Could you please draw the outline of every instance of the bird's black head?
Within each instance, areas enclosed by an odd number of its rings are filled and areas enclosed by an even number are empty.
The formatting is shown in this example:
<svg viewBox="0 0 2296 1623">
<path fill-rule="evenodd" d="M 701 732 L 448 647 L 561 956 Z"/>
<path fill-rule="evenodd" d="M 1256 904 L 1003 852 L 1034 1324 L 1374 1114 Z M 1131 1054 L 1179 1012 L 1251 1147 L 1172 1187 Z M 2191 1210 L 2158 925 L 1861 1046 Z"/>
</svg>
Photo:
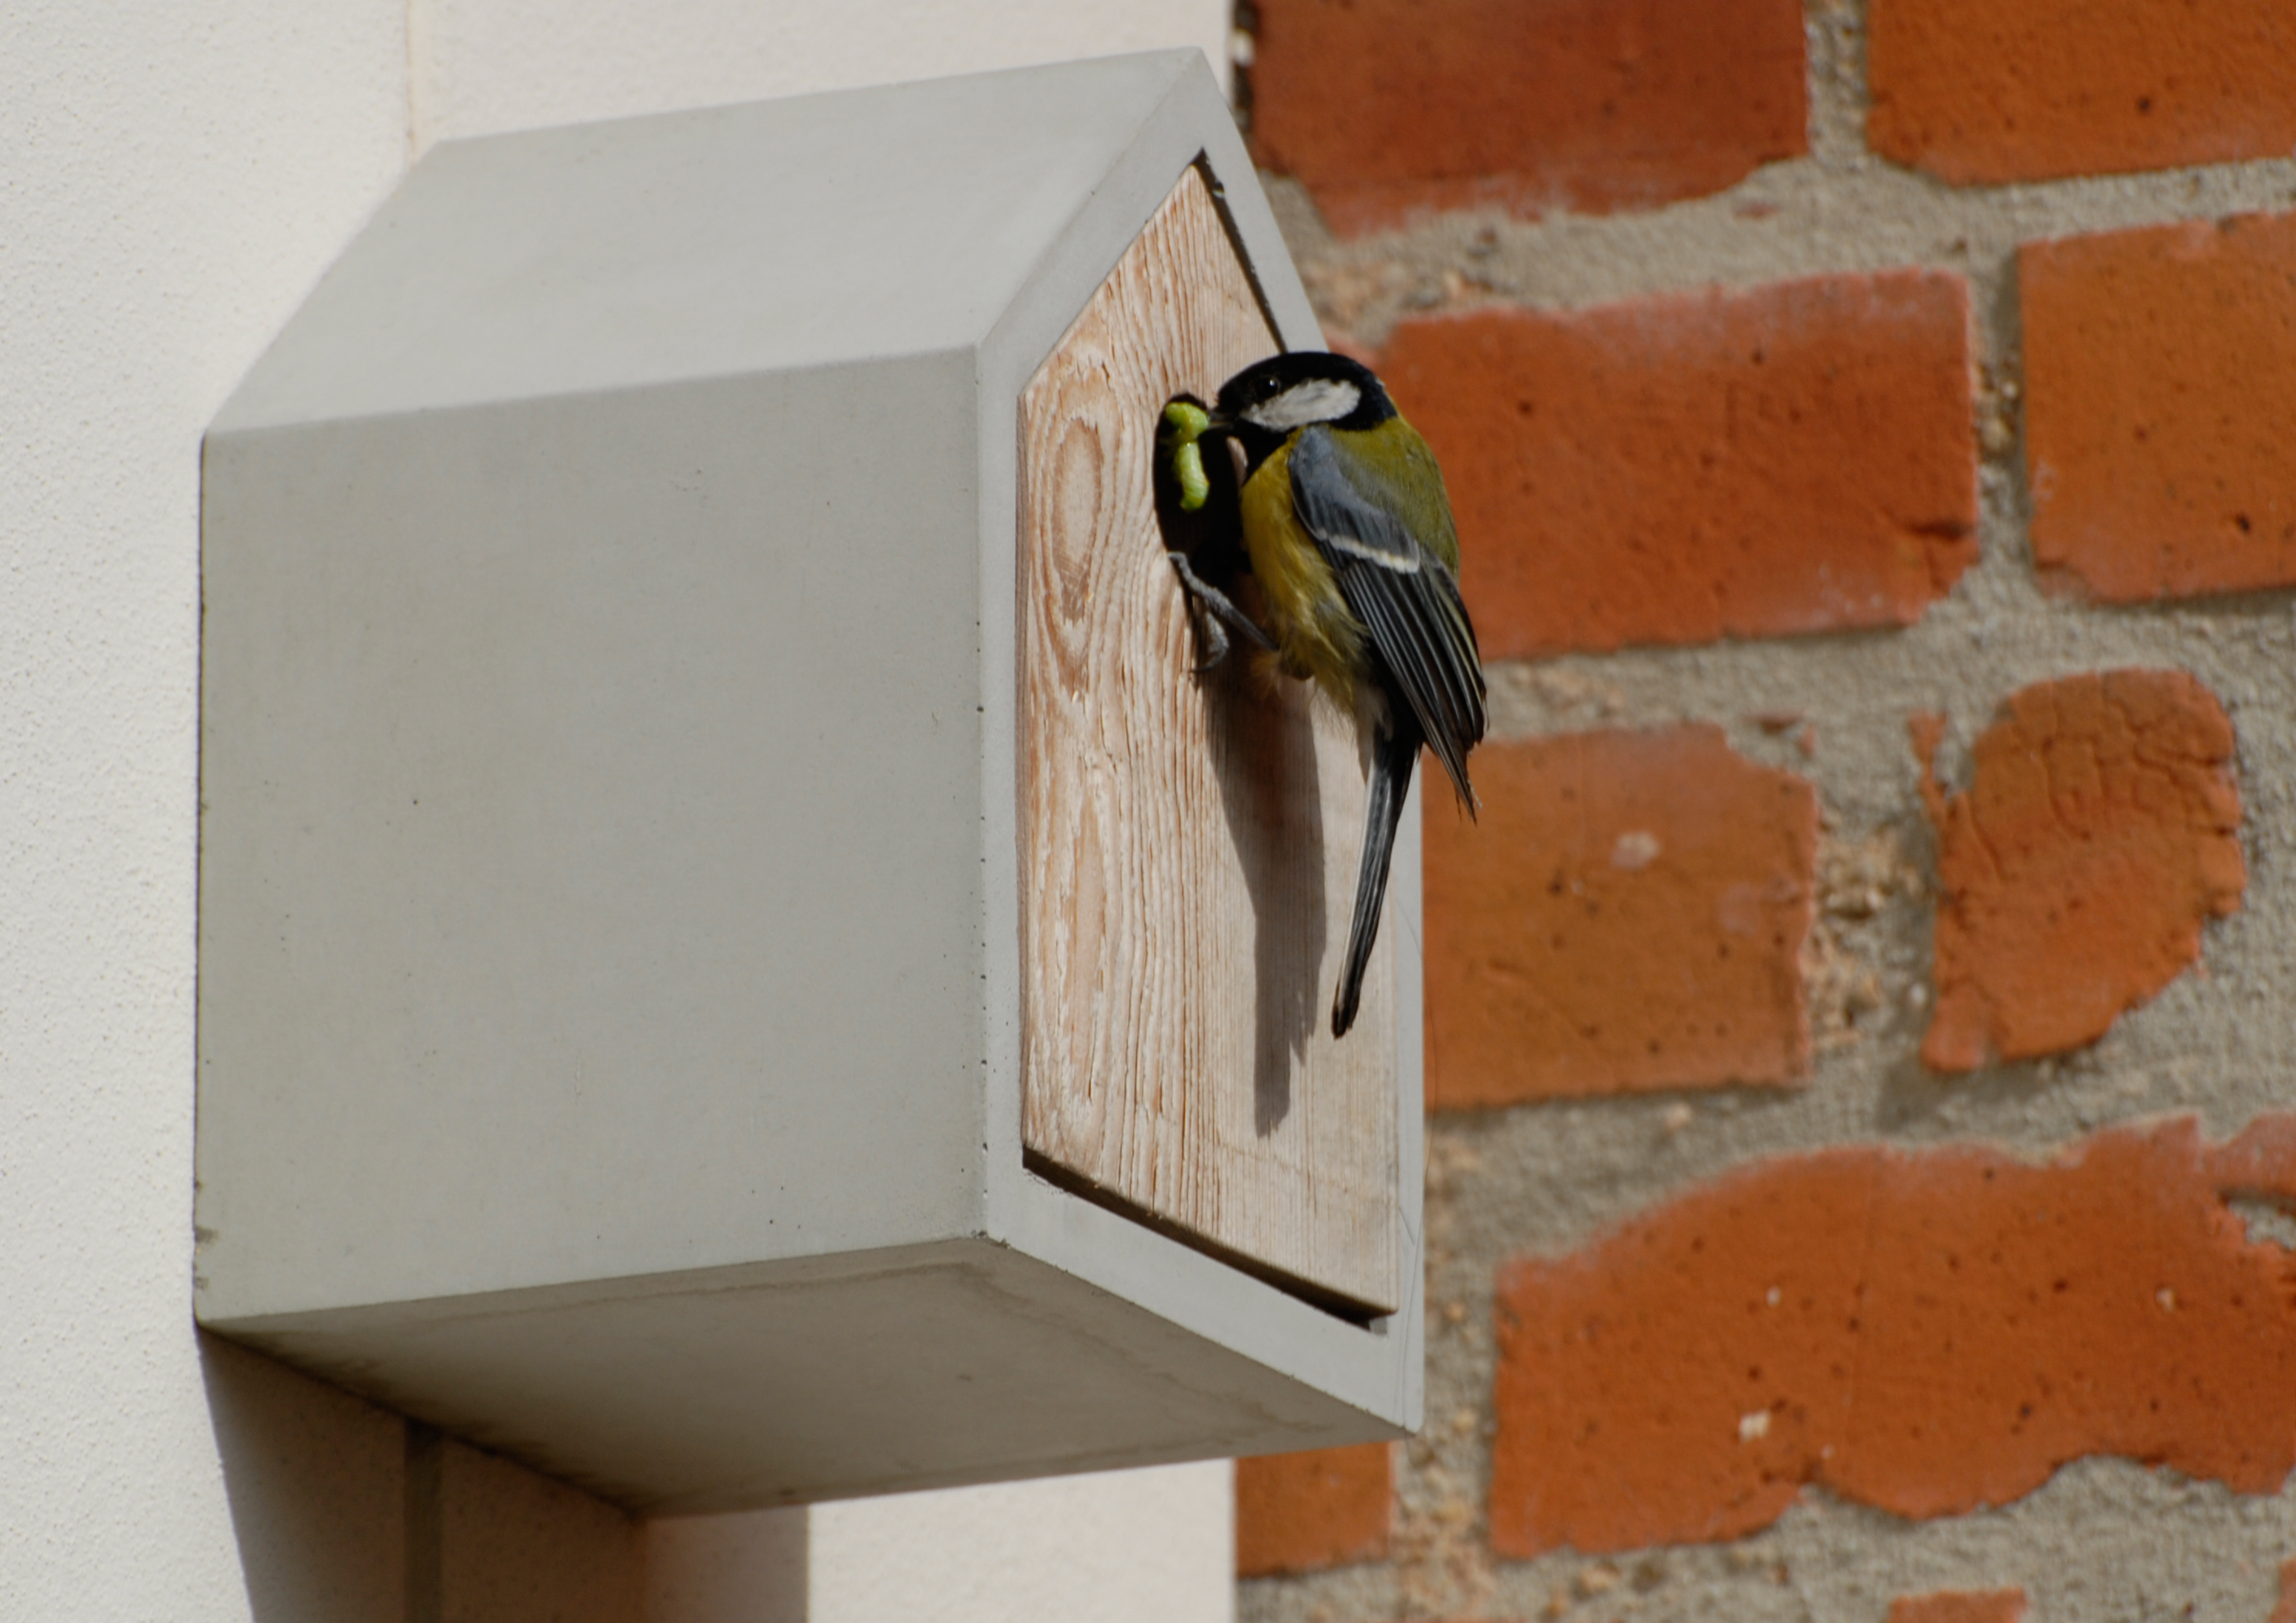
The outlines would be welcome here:
<svg viewBox="0 0 2296 1623">
<path fill-rule="evenodd" d="M 1222 386 L 1214 407 L 1214 422 L 1234 432 L 1244 440 L 1255 463 L 1265 450 L 1310 423 L 1325 423 L 1347 430 L 1370 430 L 1397 414 L 1380 381 L 1369 369 L 1344 356 L 1319 351 L 1296 351 L 1279 355 L 1244 369 Z"/>
</svg>

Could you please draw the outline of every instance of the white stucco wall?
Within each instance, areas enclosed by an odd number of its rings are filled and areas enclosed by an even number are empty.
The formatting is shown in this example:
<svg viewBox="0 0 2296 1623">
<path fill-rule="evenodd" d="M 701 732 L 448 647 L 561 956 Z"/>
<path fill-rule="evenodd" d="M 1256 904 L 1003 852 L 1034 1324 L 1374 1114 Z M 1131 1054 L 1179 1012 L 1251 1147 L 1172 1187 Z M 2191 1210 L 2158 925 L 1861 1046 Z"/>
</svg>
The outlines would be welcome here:
<svg viewBox="0 0 2296 1623">
<path fill-rule="evenodd" d="M 0 1592 L 7 1616 L 44 1619 L 346 1619 L 545 1615 L 636 1619 L 648 1594 L 656 1623 L 813 1617 L 1227 1617 L 1227 1468 L 1217 1463 L 1052 1488 L 1029 1485 L 644 1530 L 555 1485 L 450 1447 L 430 1479 L 408 1476 L 405 1430 L 393 1418 L 193 1332 L 191 1202 L 199 437 L 208 419 L 339 248 L 428 143 L 456 135 L 1190 42 L 1222 61 L 1226 0 L 866 0 L 832 7 L 785 0 L 338 0 L 324 8 L 266 0 L 125 7 L 22 0 L 0 14 Z M 444 1598 L 407 1594 L 407 1528 L 430 1516 L 444 1539 Z"/>
<path fill-rule="evenodd" d="M 222 1619 L 248 1609 L 191 1312 L 191 1192 L 199 442 L 208 418 L 344 240 L 395 183 L 406 160 L 404 0 L 340 0 L 315 28 L 311 8 L 280 0 L 127 8 L 29 0 L 0 13 L 0 1591 L 10 1616 L 45 1619 Z"/>
<path fill-rule="evenodd" d="M 416 148 L 456 136 L 1175 45 L 1199 45 L 1226 81 L 1229 0 L 846 0 L 840 4 L 806 5 L 785 0 L 689 0 L 651 7 L 624 0 L 408 0 L 413 51 L 412 127 Z"/>
<path fill-rule="evenodd" d="M 1231 1467 L 1218 1463 L 837 1503 L 804 1510 L 664 1521 L 647 1529 L 650 1619 L 658 1623 L 761 1623 L 789 1616 L 814 1623 L 875 1623 L 901 1619 L 951 1619 L 951 1623 L 1059 1619 L 1063 1623 L 1203 1623 L 1233 1616 L 1234 1580 Z"/>
<path fill-rule="evenodd" d="M 1234 1586 L 1232 1512 L 1226 1488 L 1232 1471 L 1222 1463 L 841 1503 L 811 1510 L 809 1623 L 873 1623 L 894 1618 L 1062 1619 L 1062 1623 L 1164 1623 L 1169 1619 L 1209 1619 L 1230 1616 Z"/>
</svg>

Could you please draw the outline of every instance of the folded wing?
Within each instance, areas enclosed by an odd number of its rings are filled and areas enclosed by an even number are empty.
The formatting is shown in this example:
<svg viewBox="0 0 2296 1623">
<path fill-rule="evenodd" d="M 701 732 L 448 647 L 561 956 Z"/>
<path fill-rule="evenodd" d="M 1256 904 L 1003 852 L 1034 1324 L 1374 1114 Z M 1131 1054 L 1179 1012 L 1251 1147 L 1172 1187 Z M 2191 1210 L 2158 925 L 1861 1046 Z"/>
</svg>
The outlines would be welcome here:
<svg viewBox="0 0 2296 1623">
<path fill-rule="evenodd" d="M 1453 570 L 1412 529 L 1439 527 L 1443 542 L 1451 545 L 1447 509 L 1431 459 L 1407 458 L 1400 476 L 1382 473 L 1342 453 L 1332 431 L 1319 425 L 1304 430 L 1287 458 L 1295 513 L 1333 569 L 1342 596 L 1362 624 L 1464 803 L 1472 810 L 1477 803 L 1465 770 L 1465 755 L 1485 734 L 1487 693 L 1475 639 Z"/>
</svg>

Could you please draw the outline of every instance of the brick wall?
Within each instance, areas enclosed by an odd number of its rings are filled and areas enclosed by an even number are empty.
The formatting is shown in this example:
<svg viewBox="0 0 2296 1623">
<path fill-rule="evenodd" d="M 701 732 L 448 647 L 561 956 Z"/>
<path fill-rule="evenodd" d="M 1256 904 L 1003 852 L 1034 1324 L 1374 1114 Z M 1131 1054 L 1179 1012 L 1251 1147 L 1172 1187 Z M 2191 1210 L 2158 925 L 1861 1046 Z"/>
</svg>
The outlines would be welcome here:
<svg viewBox="0 0 2296 1623">
<path fill-rule="evenodd" d="M 1495 698 L 1479 825 L 1431 799 L 1427 838 L 1429 1426 L 1406 1446 L 1253 1463 L 1237 1479 L 1245 1619 L 2056 1619 L 2296 1617 L 2296 5 L 2251 0 L 1256 0 L 1242 104 L 1288 234 L 1334 340 L 1374 360 L 1446 463 Z"/>
</svg>

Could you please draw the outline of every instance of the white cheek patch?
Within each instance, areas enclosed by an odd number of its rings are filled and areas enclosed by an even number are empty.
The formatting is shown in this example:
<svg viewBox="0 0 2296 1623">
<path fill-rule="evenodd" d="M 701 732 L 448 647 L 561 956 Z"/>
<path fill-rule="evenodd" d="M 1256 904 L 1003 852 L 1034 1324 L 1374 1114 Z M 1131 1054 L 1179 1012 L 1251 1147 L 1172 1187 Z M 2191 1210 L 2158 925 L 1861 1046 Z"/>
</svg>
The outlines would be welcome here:
<svg viewBox="0 0 2296 1623">
<path fill-rule="evenodd" d="M 1362 396 L 1357 385 L 1339 380 L 1309 380 L 1242 414 L 1246 421 L 1272 432 L 1286 432 L 1310 423 L 1340 421 L 1353 413 Z"/>
</svg>

